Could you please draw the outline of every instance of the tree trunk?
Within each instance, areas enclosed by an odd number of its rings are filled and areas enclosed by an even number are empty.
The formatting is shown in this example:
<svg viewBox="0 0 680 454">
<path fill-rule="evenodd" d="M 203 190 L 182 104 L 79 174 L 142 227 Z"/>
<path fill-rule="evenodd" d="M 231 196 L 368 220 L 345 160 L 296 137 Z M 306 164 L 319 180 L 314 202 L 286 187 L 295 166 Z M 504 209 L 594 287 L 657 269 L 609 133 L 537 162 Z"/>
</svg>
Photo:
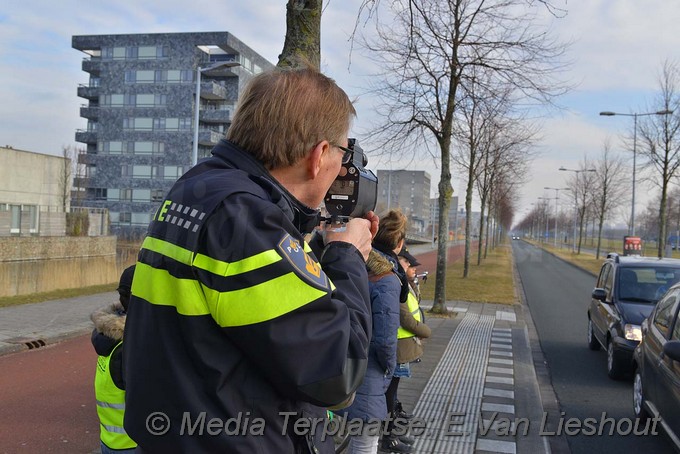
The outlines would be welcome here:
<svg viewBox="0 0 680 454">
<path fill-rule="evenodd" d="M 479 241 L 477 249 L 477 266 L 481 265 L 482 256 L 483 250 L 483 242 L 485 238 L 488 239 L 484 232 L 485 228 L 484 216 L 484 212 L 486 208 L 486 197 L 482 195 L 481 205 L 479 227 Z"/>
<path fill-rule="evenodd" d="M 604 216 L 602 213 L 599 218 L 598 233 L 597 238 L 596 259 L 600 260 L 599 259 L 600 257 L 601 245 L 602 232 L 604 221 Z"/>
<path fill-rule="evenodd" d="M 440 144 L 442 164 L 440 176 L 439 189 L 439 220 L 437 244 L 437 261 L 434 302 L 431 311 L 434 313 L 445 314 L 449 313 L 446 307 L 446 275 L 448 248 L 449 213 L 451 198 L 453 191 L 451 184 L 450 159 L 450 138 L 444 138 Z"/>
<path fill-rule="evenodd" d="M 466 212 L 466 219 L 465 226 L 466 224 L 465 240 L 464 263 L 463 277 L 465 278 L 469 276 L 471 252 L 471 234 L 472 221 L 471 219 L 472 197 L 474 178 L 474 172 L 473 165 L 474 159 L 471 159 L 469 168 L 465 202 Z"/>
<path fill-rule="evenodd" d="M 310 66 L 320 69 L 320 32 L 322 9 L 322 0 L 288 0 L 286 8 L 286 18 L 287 28 L 283 50 L 279 56 L 278 67 L 299 67 Z"/>
<path fill-rule="evenodd" d="M 661 199 L 659 210 L 659 227 L 658 250 L 658 258 L 663 258 L 665 254 L 666 237 L 667 225 L 666 213 L 667 209 L 667 196 L 668 184 L 666 179 L 664 179 L 662 184 Z"/>
</svg>

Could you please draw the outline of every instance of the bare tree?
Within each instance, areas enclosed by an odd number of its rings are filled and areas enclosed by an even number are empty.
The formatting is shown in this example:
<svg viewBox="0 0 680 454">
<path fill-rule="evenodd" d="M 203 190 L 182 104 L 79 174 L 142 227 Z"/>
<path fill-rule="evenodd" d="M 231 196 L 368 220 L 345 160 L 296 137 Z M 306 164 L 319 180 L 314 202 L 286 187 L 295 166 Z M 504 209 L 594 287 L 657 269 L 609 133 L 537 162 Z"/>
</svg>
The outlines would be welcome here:
<svg viewBox="0 0 680 454">
<path fill-rule="evenodd" d="M 638 135 L 641 143 L 639 153 L 647 159 L 646 167 L 652 170 L 658 178 L 651 179 L 661 188 L 661 196 L 658 213 L 659 224 L 658 239 L 658 258 L 664 257 L 667 232 L 667 197 L 671 180 L 678 176 L 678 170 L 680 166 L 680 110 L 680 69 L 677 64 L 666 61 L 663 66 L 659 79 L 660 92 L 654 106 L 660 111 L 675 112 L 671 115 L 656 115 L 644 117 L 640 123 Z"/>
<path fill-rule="evenodd" d="M 600 159 L 595 166 L 596 184 L 593 193 L 593 205 L 598 227 L 597 235 L 596 258 L 600 258 L 603 225 L 608 216 L 619 202 L 625 195 L 626 187 L 623 182 L 624 163 L 621 157 L 612 155 L 611 144 L 611 139 L 605 139 L 604 146 Z"/>
<path fill-rule="evenodd" d="M 390 3 L 394 17 L 387 25 L 376 19 L 377 37 L 363 42 L 382 70 L 373 88 L 383 101 L 378 111 L 384 121 L 373 133 L 378 148 L 412 150 L 427 148 L 440 161 L 439 202 L 439 222 L 434 312 L 446 312 L 445 278 L 448 230 L 448 215 L 452 193 L 450 168 L 452 139 L 457 108 L 462 102 L 460 88 L 471 82 L 476 67 L 491 75 L 486 80 L 489 85 L 480 89 L 490 94 L 498 85 L 510 85 L 528 100 L 549 102 L 566 88 L 555 77 L 561 65 L 564 47 L 550 38 L 547 31 L 538 29 L 532 13 L 532 6 L 521 0 L 488 1 L 484 0 L 403 0 Z"/>
<path fill-rule="evenodd" d="M 62 155 L 63 159 L 58 178 L 59 198 L 59 202 L 63 212 L 67 212 L 70 205 L 71 192 L 74 169 L 74 164 L 77 160 L 77 150 L 72 146 L 62 145 Z"/>
</svg>

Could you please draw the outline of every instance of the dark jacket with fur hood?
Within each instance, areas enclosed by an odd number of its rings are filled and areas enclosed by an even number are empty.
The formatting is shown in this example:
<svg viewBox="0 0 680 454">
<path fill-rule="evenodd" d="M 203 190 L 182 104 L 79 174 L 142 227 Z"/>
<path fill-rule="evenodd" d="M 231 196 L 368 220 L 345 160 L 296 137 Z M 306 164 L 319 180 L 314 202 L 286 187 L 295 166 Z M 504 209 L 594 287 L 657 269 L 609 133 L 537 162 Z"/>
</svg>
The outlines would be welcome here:
<svg viewBox="0 0 680 454">
<path fill-rule="evenodd" d="M 402 281 L 398 275 L 399 269 L 395 258 L 374 250 L 370 253 L 367 263 L 372 315 L 372 335 L 370 341 L 367 370 L 363 382 L 357 390 L 354 402 L 347 410 L 349 418 L 359 418 L 365 421 L 371 418 L 384 419 L 387 415 L 386 399 L 384 394 L 389 384 L 396 366 L 397 332 L 399 321 L 400 295 L 402 291 Z"/>
<path fill-rule="evenodd" d="M 95 350 L 99 356 L 109 356 L 115 347 L 123 338 L 126 317 L 126 313 L 121 304 L 117 302 L 96 311 L 91 314 L 91 319 L 95 326 L 92 335 L 91 340 Z M 110 361 L 110 372 L 115 385 L 120 389 L 125 389 L 122 367 L 122 361 L 123 347 L 116 349 Z"/>
</svg>

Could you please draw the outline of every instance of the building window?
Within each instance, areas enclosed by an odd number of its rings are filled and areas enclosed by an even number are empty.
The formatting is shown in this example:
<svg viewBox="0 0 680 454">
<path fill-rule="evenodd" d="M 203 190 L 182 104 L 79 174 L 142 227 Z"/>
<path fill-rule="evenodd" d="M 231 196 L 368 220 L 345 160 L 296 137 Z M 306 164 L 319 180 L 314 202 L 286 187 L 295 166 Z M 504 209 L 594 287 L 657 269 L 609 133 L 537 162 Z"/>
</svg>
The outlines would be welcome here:
<svg viewBox="0 0 680 454">
<path fill-rule="evenodd" d="M 140 212 L 142 213 L 131 213 L 131 217 L 130 221 L 132 225 L 145 225 L 149 224 L 150 220 L 150 214 L 145 212 Z"/>
<path fill-rule="evenodd" d="M 125 129 L 141 131 L 151 131 L 154 127 L 154 119 L 146 117 L 139 117 L 135 118 L 124 118 L 123 128 Z"/>
<path fill-rule="evenodd" d="M 183 167 L 181 166 L 163 166 L 163 178 L 167 180 L 175 180 L 182 176 L 183 172 Z"/>
<path fill-rule="evenodd" d="M 29 233 L 39 233 L 39 214 L 38 207 L 34 205 L 28 206 L 29 220 Z"/>
<path fill-rule="evenodd" d="M 132 192 L 132 201 L 135 202 L 149 202 L 151 199 L 151 190 L 149 189 L 133 189 Z"/>
<path fill-rule="evenodd" d="M 160 189 L 154 189 L 152 190 L 151 191 L 151 201 L 154 202 L 159 202 L 163 200 L 165 195 L 165 191 Z"/>
<path fill-rule="evenodd" d="M 112 59 L 124 59 L 126 54 L 126 48 L 124 47 L 114 47 L 112 50 Z"/>
<path fill-rule="evenodd" d="M 162 142 L 139 141 L 134 143 L 134 154 L 142 155 L 153 154 L 160 154 L 164 152 L 164 143 Z"/>
<path fill-rule="evenodd" d="M 102 200 L 107 200 L 107 189 L 105 188 L 87 188 L 87 199 Z"/>
<path fill-rule="evenodd" d="M 132 165 L 132 178 L 151 178 L 155 177 L 156 172 L 155 171 L 155 166 L 143 165 Z"/>
<path fill-rule="evenodd" d="M 19 234 L 21 230 L 21 205 L 10 205 L 11 218 L 10 223 L 10 234 Z"/>
<path fill-rule="evenodd" d="M 157 57 L 157 47 L 155 46 L 139 46 L 137 49 L 137 58 L 142 59 L 156 59 Z"/>
</svg>

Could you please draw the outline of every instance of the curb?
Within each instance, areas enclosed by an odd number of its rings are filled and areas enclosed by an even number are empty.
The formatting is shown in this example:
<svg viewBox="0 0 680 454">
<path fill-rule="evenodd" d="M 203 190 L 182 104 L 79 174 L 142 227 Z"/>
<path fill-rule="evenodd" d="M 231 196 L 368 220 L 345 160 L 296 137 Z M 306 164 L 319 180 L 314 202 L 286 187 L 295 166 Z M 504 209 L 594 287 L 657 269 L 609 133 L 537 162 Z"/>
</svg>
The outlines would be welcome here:
<svg viewBox="0 0 680 454">
<path fill-rule="evenodd" d="M 0 342 L 0 357 L 25 351 L 41 349 L 53 345 L 60 343 L 64 341 L 90 333 L 90 329 L 80 329 L 74 330 L 46 337 L 45 338 L 39 337 L 33 338 L 35 339 L 26 338 L 26 342 L 15 343 L 5 342 Z M 39 344 L 35 346 L 31 346 L 30 343 L 38 342 Z"/>
</svg>

